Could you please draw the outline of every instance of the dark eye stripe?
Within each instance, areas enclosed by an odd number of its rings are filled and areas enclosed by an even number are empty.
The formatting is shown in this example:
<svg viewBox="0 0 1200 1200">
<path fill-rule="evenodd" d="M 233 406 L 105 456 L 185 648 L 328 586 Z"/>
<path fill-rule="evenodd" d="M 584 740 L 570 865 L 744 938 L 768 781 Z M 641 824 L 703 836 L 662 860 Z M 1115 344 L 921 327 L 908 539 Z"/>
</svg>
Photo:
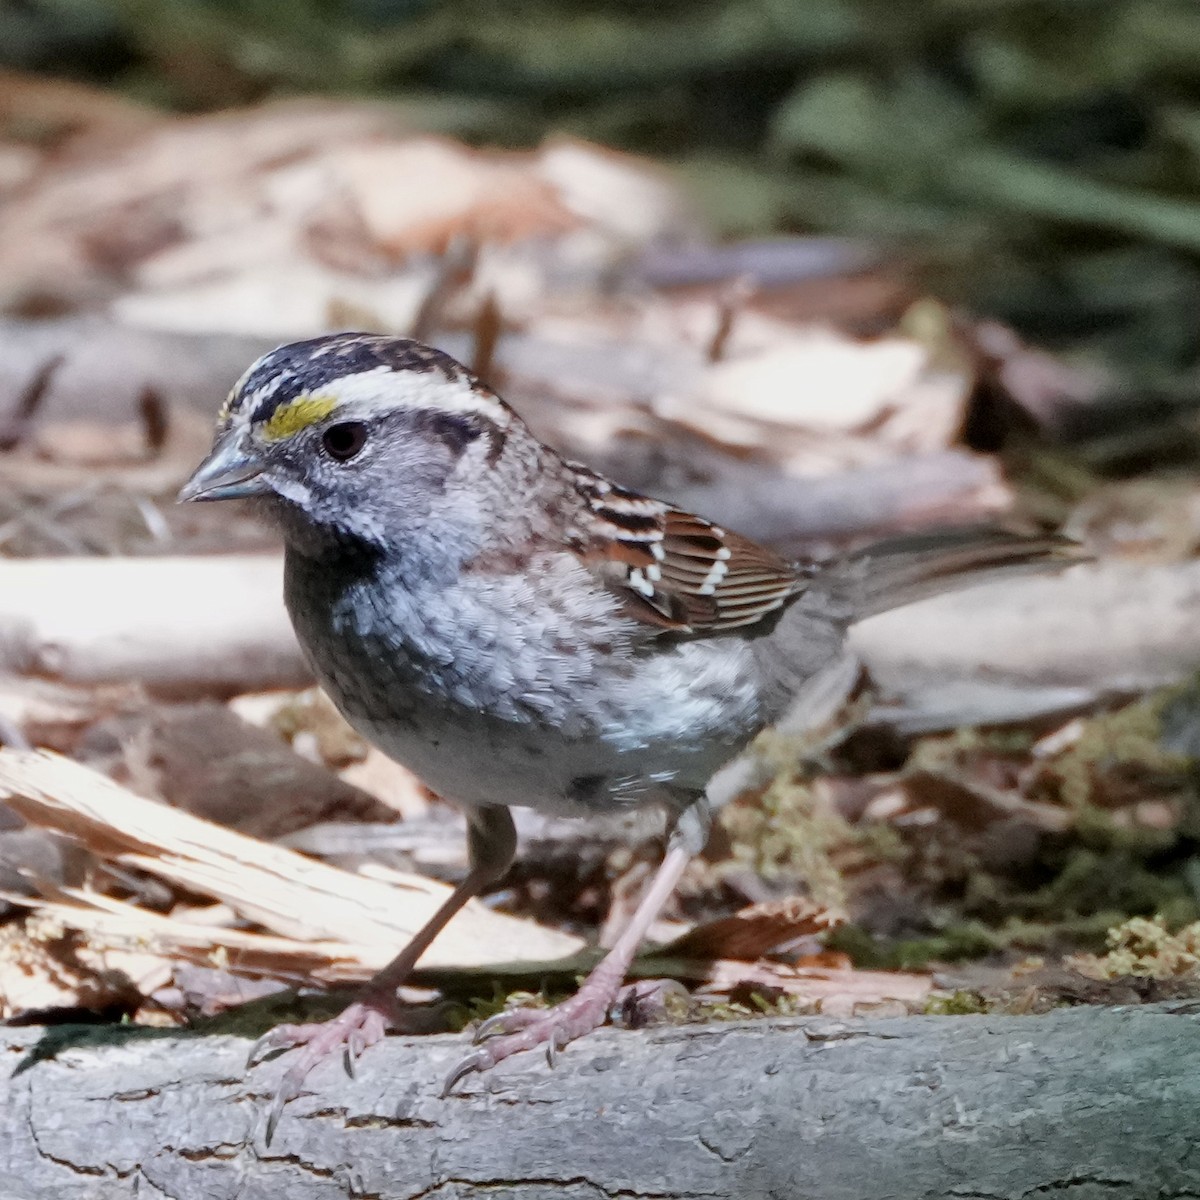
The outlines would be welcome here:
<svg viewBox="0 0 1200 1200">
<path fill-rule="evenodd" d="M 488 460 L 493 465 L 503 447 L 506 437 L 506 432 L 484 416 L 472 413 L 462 414 L 428 410 L 407 414 L 413 428 L 442 439 L 456 456 L 461 455 L 469 444 L 486 435 L 489 441 Z"/>
<path fill-rule="evenodd" d="M 483 431 L 482 425 L 478 418 L 470 415 L 443 413 L 431 413 L 428 419 L 428 427 L 432 433 L 444 440 L 456 454 L 461 454 L 467 445 L 479 438 Z"/>
</svg>

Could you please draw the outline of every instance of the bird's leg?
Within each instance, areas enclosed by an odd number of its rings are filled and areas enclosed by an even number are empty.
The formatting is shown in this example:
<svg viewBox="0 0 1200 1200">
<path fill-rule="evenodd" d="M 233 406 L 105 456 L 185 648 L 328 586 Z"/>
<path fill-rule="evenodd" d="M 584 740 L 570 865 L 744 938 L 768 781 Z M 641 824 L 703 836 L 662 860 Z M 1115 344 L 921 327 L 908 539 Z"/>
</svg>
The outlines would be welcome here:
<svg viewBox="0 0 1200 1200">
<path fill-rule="evenodd" d="M 395 958 L 368 981 L 355 1001 L 336 1017 L 326 1022 L 277 1025 L 251 1049 L 248 1066 L 271 1051 L 297 1049 L 298 1055 L 282 1078 L 267 1119 L 266 1137 L 269 1143 L 285 1104 L 297 1096 L 309 1072 L 330 1054 L 342 1051 L 348 1073 L 353 1073 L 354 1060 L 401 1020 L 396 991 L 408 977 L 424 952 L 463 905 L 505 874 L 516 852 L 516 831 L 508 808 L 488 807 L 468 811 L 468 841 L 470 868 L 467 875 L 430 919 Z"/>
<path fill-rule="evenodd" d="M 703 796 L 682 813 L 671 834 L 666 855 L 629 922 L 607 955 L 592 971 L 573 997 L 549 1009 L 518 1009 L 498 1014 L 479 1025 L 474 1038 L 478 1046 L 453 1069 L 444 1086 L 443 1095 L 448 1094 L 460 1080 L 471 1073 L 485 1071 L 513 1054 L 545 1044 L 552 1065 L 556 1052 L 573 1040 L 604 1024 L 645 934 L 673 892 L 687 864 L 704 845 L 711 819 L 707 798 Z"/>
</svg>

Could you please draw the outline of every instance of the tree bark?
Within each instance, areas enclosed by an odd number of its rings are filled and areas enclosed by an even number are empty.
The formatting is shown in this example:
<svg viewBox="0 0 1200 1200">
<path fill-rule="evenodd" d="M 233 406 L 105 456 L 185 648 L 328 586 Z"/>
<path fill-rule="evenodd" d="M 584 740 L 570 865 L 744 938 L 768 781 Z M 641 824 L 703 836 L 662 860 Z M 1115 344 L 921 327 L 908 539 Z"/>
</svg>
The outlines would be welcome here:
<svg viewBox="0 0 1200 1200">
<path fill-rule="evenodd" d="M 1200 1196 L 1200 1162 L 1195 1131 L 1200 1088 L 1200 1025 L 1186 1006 L 1059 1010 L 1045 1016 L 916 1017 L 839 1022 L 826 1018 L 777 1019 L 598 1033 L 564 1051 L 554 1071 L 530 1055 L 439 1099 L 439 1083 L 466 1048 L 465 1036 L 393 1038 L 367 1052 L 353 1081 L 333 1062 L 310 1076 L 311 1093 L 287 1107 L 272 1146 L 263 1145 L 263 1112 L 287 1059 L 244 1071 L 247 1042 L 230 1036 L 160 1034 L 124 1028 L 18 1029 L 0 1031 L 0 1053 L 17 1073 L 0 1085 L 0 1197 L 4 1200 L 101 1200 L 131 1196 L 186 1200 L 508 1198 L 759 1198 L 845 1200 L 1069 1196 L 1074 1200 Z"/>
</svg>

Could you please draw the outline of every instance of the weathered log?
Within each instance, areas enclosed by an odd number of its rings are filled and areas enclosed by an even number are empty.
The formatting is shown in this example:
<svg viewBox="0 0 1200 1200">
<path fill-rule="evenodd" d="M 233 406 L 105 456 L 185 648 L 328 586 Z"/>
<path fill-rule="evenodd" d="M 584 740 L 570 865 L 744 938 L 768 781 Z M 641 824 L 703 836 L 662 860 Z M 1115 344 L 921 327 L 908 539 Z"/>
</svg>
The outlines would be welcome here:
<svg viewBox="0 0 1200 1200">
<path fill-rule="evenodd" d="M 879 693 L 893 702 L 890 712 L 881 707 L 874 715 L 906 732 L 1018 721 L 1051 713 L 1083 709 L 1107 697 L 1130 695 L 1187 678 L 1200 666 L 1200 630 L 1194 617 L 1200 604 L 1200 562 L 1148 565 L 1113 560 L 1080 566 L 1058 575 L 1027 576 L 956 591 L 874 617 L 851 630 L 850 644 L 868 668 Z"/>
<path fill-rule="evenodd" d="M 262 1139 L 263 1114 L 284 1061 L 243 1071 L 247 1042 L 228 1036 L 163 1036 L 132 1029 L 14 1029 L 0 1032 L 0 1053 L 15 1073 L 0 1083 L 0 1196 L 5 1200 L 108 1200 L 119 1197 L 322 1200 L 345 1197 L 546 1200 L 616 1197 L 846 1199 L 1069 1196 L 1077 1200 L 1200 1195 L 1194 1116 L 1200 1097 L 1200 1024 L 1184 1008 L 1061 1009 L 1045 1016 L 919 1017 L 840 1022 L 814 1017 L 598 1033 L 564 1052 L 555 1071 L 530 1055 L 439 1099 L 440 1081 L 466 1047 L 465 1036 L 390 1039 L 366 1054 L 353 1081 L 333 1062 L 310 1078 L 314 1092 L 288 1106 L 270 1147 Z"/>
<path fill-rule="evenodd" d="M 241 692 L 274 687 L 304 685 L 311 680 L 282 605 L 282 561 L 275 557 L 229 556 L 220 557 L 28 559 L 0 563 L 0 671 L 37 675 L 70 683 L 90 684 L 136 680 L 159 695 Z"/>
</svg>

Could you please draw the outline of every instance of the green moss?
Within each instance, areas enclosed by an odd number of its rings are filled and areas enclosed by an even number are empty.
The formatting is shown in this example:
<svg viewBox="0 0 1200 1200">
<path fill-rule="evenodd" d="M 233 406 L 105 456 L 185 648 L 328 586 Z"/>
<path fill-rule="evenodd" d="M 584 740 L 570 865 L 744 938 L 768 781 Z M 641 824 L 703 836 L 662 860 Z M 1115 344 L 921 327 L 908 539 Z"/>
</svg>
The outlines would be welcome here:
<svg viewBox="0 0 1200 1200">
<path fill-rule="evenodd" d="M 1162 738 L 1162 714 L 1175 691 L 1160 692 L 1111 712 L 1093 717 L 1084 724 L 1080 737 L 1047 764 L 1040 777 L 1041 788 L 1048 798 L 1075 810 L 1083 830 L 1099 831 L 1112 843 L 1118 836 L 1110 820 L 1106 823 L 1102 812 L 1133 783 L 1154 784 L 1158 791 L 1184 789 L 1189 779 L 1190 760 L 1164 746 Z M 1088 812 L 1099 806 L 1101 813 Z"/>
<path fill-rule="evenodd" d="M 705 1002 L 698 1008 L 688 1009 L 687 1020 L 724 1021 L 739 1021 L 757 1017 L 780 1017 L 804 1015 L 814 1012 L 815 1006 L 812 1001 L 802 1001 L 797 997 L 786 993 L 768 994 L 752 992 L 745 996 L 730 1000 Z"/>
<path fill-rule="evenodd" d="M 960 989 L 950 993 L 932 993 L 927 1000 L 924 1009 L 926 1015 L 976 1015 L 988 1012 L 990 1008 L 986 1001 L 976 992 Z"/>
<path fill-rule="evenodd" d="M 932 735 L 920 739 L 914 744 L 906 765 L 906 771 L 923 770 L 937 773 L 951 767 L 960 767 L 979 755 L 1008 757 L 1027 754 L 1035 740 L 1030 732 L 1020 729 L 981 729 L 973 727 L 964 727 L 947 734 Z"/>
<path fill-rule="evenodd" d="M 547 1007 L 553 1002 L 544 992 L 510 991 L 497 981 L 493 981 L 490 995 L 472 997 L 447 1003 L 443 1008 L 448 1029 L 454 1032 L 459 1032 L 475 1024 L 515 1007 Z"/>
<path fill-rule="evenodd" d="M 780 774 L 755 803 L 730 805 L 720 817 L 731 838 L 735 862 L 771 880 L 786 877 L 803 880 L 815 901 L 829 907 L 843 907 L 847 889 L 833 857 L 838 849 L 857 841 L 853 828 L 826 803 L 819 789 L 809 783 Z"/>
<path fill-rule="evenodd" d="M 1100 945 L 1114 918 L 1114 912 L 1110 911 L 1044 922 L 1009 919 L 995 926 L 972 920 L 958 921 L 929 936 L 891 939 L 879 938 L 860 926 L 847 924 L 832 932 L 826 939 L 827 947 L 848 954 L 855 966 L 867 969 L 920 971 L 928 969 L 931 964 L 963 961 L 999 952 L 1061 948 L 1065 946 Z"/>
<path fill-rule="evenodd" d="M 760 795 L 749 797 L 726 807 L 718 818 L 729 837 L 735 864 L 771 880 L 788 879 L 800 880 L 816 902 L 830 908 L 843 908 L 847 893 L 843 871 L 849 865 L 864 860 L 878 862 L 899 853 L 899 841 L 893 831 L 880 827 L 850 825 L 834 808 L 829 791 L 819 776 L 829 771 L 828 751 L 841 734 L 831 727 L 804 738 L 767 733 L 760 738 L 755 749 L 777 768 L 774 779 Z M 843 713 L 842 728 L 850 717 Z"/>
<path fill-rule="evenodd" d="M 880 938 L 858 925 L 846 924 L 831 932 L 826 939 L 827 948 L 847 953 L 856 967 L 880 970 L 922 970 L 932 962 L 948 962 L 978 957 L 1000 948 L 1001 940 L 996 932 L 977 922 L 962 922 L 931 936 L 893 939 Z"/>
<path fill-rule="evenodd" d="M 1037 736 L 1029 731 L 962 730 L 917 740 L 896 780 L 914 806 L 929 805 L 945 814 L 932 822 L 903 826 L 884 821 L 850 825 L 833 807 L 833 788 L 821 779 L 824 757 L 784 739 L 764 740 L 765 752 L 780 765 L 775 778 L 761 796 L 733 806 L 722 815 L 738 863 L 770 878 L 803 880 L 820 902 L 853 908 L 858 875 L 878 882 L 880 864 L 893 863 L 912 907 L 913 935 L 884 939 L 852 924 L 828 937 L 828 946 L 847 952 L 858 966 L 909 970 L 1021 948 L 1052 951 L 1102 947 L 1105 930 L 1129 917 L 1163 913 L 1174 927 L 1200 919 L 1200 853 L 1200 803 L 1192 759 L 1162 741 L 1164 710 L 1180 725 L 1192 710 L 1178 715 L 1180 688 L 1090 718 L 1062 751 L 1031 757 Z M 1001 799 L 1018 791 L 1026 799 L 1064 811 L 1066 828 L 1043 828 L 1027 856 L 1014 865 L 992 857 L 987 838 L 1003 816 L 986 817 L 991 792 Z M 954 817 L 960 794 L 971 815 L 960 821 Z"/>
<path fill-rule="evenodd" d="M 1125 914 L 1147 914 L 1167 908 L 1188 920 L 1196 917 L 1194 896 L 1182 872 L 1148 864 L 1144 857 L 1122 850 L 1098 852 L 1085 846 L 1072 846 L 1065 851 L 1057 872 L 1044 886 L 1028 891 L 1011 889 L 1006 901 L 1007 909 L 1018 917 L 1046 921 L 1114 911 Z"/>
</svg>

